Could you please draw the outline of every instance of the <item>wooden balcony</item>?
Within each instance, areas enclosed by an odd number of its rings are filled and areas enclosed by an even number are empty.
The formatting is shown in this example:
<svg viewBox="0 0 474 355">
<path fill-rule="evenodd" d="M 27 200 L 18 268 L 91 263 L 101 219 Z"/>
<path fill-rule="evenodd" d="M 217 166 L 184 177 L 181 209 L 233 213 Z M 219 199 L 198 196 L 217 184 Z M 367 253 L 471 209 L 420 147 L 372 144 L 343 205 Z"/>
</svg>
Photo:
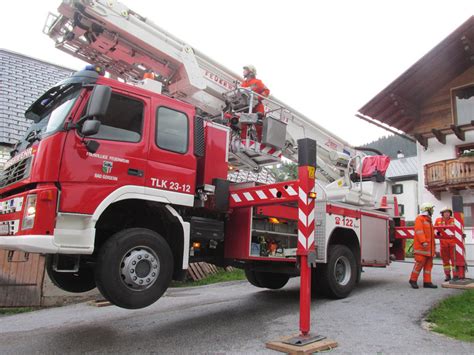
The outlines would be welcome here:
<svg viewBox="0 0 474 355">
<path fill-rule="evenodd" d="M 470 189 L 474 188 L 474 156 L 467 157 L 462 157 L 455 159 L 441 161 L 424 165 L 425 181 L 425 187 L 437 197 L 439 198 L 440 193 L 443 191 L 456 191 Z"/>
</svg>

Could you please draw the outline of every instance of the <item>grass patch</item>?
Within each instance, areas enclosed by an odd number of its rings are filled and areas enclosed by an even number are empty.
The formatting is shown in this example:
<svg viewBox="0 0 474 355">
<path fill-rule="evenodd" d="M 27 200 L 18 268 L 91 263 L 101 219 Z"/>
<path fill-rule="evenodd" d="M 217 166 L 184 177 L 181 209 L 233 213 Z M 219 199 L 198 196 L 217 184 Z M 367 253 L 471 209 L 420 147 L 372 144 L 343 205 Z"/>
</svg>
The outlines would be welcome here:
<svg viewBox="0 0 474 355">
<path fill-rule="evenodd" d="M 413 243 L 414 243 L 413 239 L 408 239 L 406 240 L 405 249 L 405 256 L 408 257 L 412 257 L 414 256 L 413 249 Z"/>
<path fill-rule="evenodd" d="M 29 307 L 18 307 L 16 308 L 0 308 L 0 316 L 13 315 L 23 313 L 30 312 L 35 310 L 35 308 Z"/>
<path fill-rule="evenodd" d="M 462 294 L 451 297 L 444 300 L 435 308 L 430 313 L 427 318 L 428 321 L 436 325 L 433 329 L 433 331 L 464 341 L 474 342 L 474 290 L 465 290 Z"/>
<path fill-rule="evenodd" d="M 233 271 L 227 272 L 221 269 L 220 268 L 218 272 L 209 276 L 208 277 L 198 281 L 173 281 L 169 287 L 182 287 L 199 286 L 229 281 L 244 280 L 246 279 L 244 271 L 239 269 L 234 269 Z"/>
</svg>

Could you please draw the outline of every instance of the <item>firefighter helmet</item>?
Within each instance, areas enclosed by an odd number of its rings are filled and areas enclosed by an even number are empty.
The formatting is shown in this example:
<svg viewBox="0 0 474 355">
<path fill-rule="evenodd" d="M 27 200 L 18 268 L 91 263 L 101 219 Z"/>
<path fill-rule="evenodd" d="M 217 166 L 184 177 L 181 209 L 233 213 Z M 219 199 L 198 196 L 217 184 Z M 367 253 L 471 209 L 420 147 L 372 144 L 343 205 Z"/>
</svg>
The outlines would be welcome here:
<svg viewBox="0 0 474 355">
<path fill-rule="evenodd" d="M 255 76 L 256 76 L 257 72 L 255 66 L 251 65 L 247 65 L 243 67 L 244 71 L 246 69 L 252 74 Z"/>
<path fill-rule="evenodd" d="M 420 211 L 423 212 L 429 212 L 434 210 L 434 205 L 432 203 L 427 202 L 423 203 L 420 207 Z"/>
<path fill-rule="evenodd" d="M 452 209 L 450 207 L 446 206 L 440 211 L 441 216 L 444 212 L 448 211 L 449 212 L 450 212 L 451 217 L 453 214 Z"/>
</svg>

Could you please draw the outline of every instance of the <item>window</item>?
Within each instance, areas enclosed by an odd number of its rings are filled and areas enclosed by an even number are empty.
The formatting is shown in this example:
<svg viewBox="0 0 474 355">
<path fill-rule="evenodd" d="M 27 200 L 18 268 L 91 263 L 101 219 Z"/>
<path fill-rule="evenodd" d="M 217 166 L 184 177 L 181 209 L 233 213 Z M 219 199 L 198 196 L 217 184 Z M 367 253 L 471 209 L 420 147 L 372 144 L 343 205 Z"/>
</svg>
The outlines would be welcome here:
<svg viewBox="0 0 474 355">
<path fill-rule="evenodd" d="M 392 186 L 392 194 L 402 194 L 403 192 L 403 185 L 401 184 L 396 184 Z"/>
<path fill-rule="evenodd" d="M 398 204 L 399 210 L 399 212 L 400 216 L 404 216 L 405 212 L 405 209 L 403 204 Z"/>
<path fill-rule="evenodd" d="M 458 146 L 456 146 L 456 155 L 457 157 L 466 156 L 474 156 L 474 144 L 470 143 L 472 144 L 466 144 Z"/>
<path fill-rule="evenodd" d="M 139 142 L 141 138 L 144 106 L 142 102 L 128 97 L 113 93 L 110 100 L 109 106 L 105 115 L 106 116 L 100 117 L 101 125 L 98 133 L 90 138 L 118 141 L 131 142 Z"/>
<path fill-rule="evenodd" d="M 474 204 L 465 204 L 463 207 L 464 219 L 465 227 L 473 227 L 473 220 Z"/>
<path fill-rule="evenodd" d="M 186 153 L 188 149 L 188 118 L 184 113 L 164 107 L 160 107 L 157 111 L 157 122 L 156 143 L 161 149 L 179 153 Z"/>
<path fill-rule="evenodd" d="M 470 124 L 473 119 L 474 121 L 474 85 L 469 86 L 453 90 L 453 101 L 455 117 L 456 124 L 459 125 Z"/>
</svg>

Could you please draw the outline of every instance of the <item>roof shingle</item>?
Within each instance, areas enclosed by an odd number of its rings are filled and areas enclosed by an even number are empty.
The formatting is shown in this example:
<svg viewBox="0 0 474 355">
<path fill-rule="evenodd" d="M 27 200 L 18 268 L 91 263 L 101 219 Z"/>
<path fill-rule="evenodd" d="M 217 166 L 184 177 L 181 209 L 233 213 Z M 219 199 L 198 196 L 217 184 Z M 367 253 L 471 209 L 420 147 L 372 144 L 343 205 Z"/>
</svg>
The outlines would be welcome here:
<svg viewBox="0 0 474 355">
<path fill-rule="evenodd" d="M 59 81 L 69 76 L 74 70 L 62 67 L 4 49 L 0 49 L 0 144 L 15 144 L 24 134 L 32 122 L 24 117 L 24 112 L 31 104 L 36 99 L 45 91 Z"/>
</svg>

